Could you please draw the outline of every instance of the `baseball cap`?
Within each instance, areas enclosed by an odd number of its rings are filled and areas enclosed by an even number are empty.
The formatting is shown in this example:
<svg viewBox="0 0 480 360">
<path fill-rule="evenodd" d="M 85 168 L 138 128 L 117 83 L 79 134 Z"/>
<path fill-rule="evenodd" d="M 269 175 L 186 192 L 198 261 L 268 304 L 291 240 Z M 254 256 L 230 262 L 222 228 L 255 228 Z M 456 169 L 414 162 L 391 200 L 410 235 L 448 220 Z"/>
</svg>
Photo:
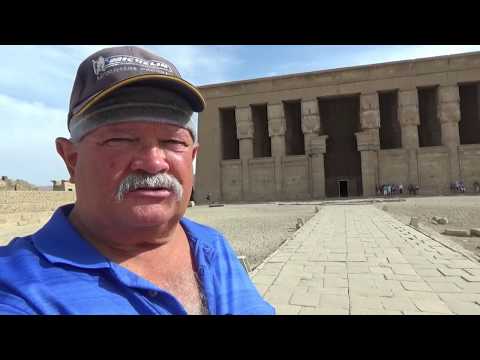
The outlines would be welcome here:
<svg viewBox="0 0 480 360">
<path fill-rule="evenodd" d="M 182 78 L 176 67 L 169 61 L 144 49 L 134 46 L 123 46 L 103 49 L 86 58 L 80 65 L 77 72 L 70 99 L 70 104 L 68 118 L 68 128 L 72 134 L 72 128 L 76 130 L 76 136 L 84 135 L 85 129 L 94 129 L 96 123 L 84 117 L 96 109 L 97 105 L 102 104 L 120 90 L 133 89 L 138 86 L 160 89 L 183 99 L 190 111 L 201 112 L 205 106 L 205 100 L 197 88 Z M 185 113 L 185 104 L 181 110 Z M 186 123 L 185 118 L 181 127 Z M 175 123 L 175 120 L 169 122 Z"/>
</svg>

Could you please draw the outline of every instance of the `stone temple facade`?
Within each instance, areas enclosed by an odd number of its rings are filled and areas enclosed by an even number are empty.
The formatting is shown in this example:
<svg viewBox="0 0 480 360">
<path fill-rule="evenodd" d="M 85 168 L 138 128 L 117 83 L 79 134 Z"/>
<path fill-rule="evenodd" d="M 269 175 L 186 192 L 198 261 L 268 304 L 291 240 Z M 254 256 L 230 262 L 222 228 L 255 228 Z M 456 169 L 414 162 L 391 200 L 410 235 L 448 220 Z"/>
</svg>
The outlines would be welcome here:
<svg viewBox="0 0 480 360">
<path fill-rule="evenodd" d="M 209 194 L 211 201 L 236 202 L 306 200 L 352 196 L 372 196 L 376 194 L 376 186 L 383 184 L 419 185 L 419 194 L 442 194 L 450 192 L 450 185 L 456 181 L 463 181 L 467 192 L 473 192 L 475 182 L 480 182 L 480 52 L 457 55 L 371 65 L 218 84 L 199 87 L 207 102 L 207 107 L 199 117 L 199 134 L 200 150 L 196 168 L 195 201 L 202 203 Z"/>
</svg>

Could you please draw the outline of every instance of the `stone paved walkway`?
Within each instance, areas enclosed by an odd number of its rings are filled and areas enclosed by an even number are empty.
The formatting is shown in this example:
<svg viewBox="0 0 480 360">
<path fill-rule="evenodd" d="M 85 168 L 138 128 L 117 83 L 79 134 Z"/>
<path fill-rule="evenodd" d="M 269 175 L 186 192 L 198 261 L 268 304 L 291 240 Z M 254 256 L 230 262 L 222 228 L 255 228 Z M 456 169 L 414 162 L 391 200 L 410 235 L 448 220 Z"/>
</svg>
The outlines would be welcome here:
<svg viewBox="0 0 480 360">
<path fill-rule="evenodd" d="M 284 244 L 252 273 L 252 279 L 261 293 L 277 310 L 279 314 L 480 314 L 480 263 L 473 261 L 394 219 L 388 214 L 371 205 L 337 205 L 324 207 L 296 233 L 295 237 Z"/>
</svg>

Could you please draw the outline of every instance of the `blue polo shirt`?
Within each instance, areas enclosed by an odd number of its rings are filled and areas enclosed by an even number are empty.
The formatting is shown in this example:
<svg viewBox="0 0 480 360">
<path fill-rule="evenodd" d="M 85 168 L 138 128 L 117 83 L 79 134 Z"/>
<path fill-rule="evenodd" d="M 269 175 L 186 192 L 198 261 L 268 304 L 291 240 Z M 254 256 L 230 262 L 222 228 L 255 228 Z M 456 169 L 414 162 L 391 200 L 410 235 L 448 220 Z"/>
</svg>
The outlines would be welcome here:
<svg viewBox="0 0 480 360">
<path fill-rule="evenodd" d="M 177 299 L 171 294 L 125 268 L 109 260 L 100 253 L 74 229 L 68 220 L 68 216 L 73 207 L 73 203 L 57 209 L 48 223 L 33 235 L 13 239 L 7 246 L 0 247 L 0 314 L 113 314 L 117 315 L 136 314 L 186 314 L 185 309 Z M 181 224 L 186 233 L 196 261 L 198 274 L 201 281 L 210 314 L 275 314 L 275 309 L 261 297 L 230 246 L 223 236 L 213 229 L 182 217 Z"/>
</svg>

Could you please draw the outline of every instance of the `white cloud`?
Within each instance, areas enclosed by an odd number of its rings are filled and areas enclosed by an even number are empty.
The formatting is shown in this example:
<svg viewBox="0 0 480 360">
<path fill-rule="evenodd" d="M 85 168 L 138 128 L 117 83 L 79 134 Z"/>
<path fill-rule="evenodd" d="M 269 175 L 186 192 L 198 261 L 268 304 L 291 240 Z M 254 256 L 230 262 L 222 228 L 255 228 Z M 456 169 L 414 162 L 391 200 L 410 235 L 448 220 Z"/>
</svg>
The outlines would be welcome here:
<svg viewBox="0 0 480 360">
<path fill-rule="evenodd" d="M 30 102 L 0 94 L 0 118 L 2 125 L 2 131 L 0 135 L 0 170 L 2 174 L 14 178 L 20 178 L 39 185 L 47 185 L 52 178 L 64 178 L 68 176 L 62 161 L 56 152 L 54 141 L 56 137 L 61 136 L 68 137 L 68 132 L 66 124 L 66 112 L 61 110 L 49 107 L 39 102 Z"/>
</svg>

